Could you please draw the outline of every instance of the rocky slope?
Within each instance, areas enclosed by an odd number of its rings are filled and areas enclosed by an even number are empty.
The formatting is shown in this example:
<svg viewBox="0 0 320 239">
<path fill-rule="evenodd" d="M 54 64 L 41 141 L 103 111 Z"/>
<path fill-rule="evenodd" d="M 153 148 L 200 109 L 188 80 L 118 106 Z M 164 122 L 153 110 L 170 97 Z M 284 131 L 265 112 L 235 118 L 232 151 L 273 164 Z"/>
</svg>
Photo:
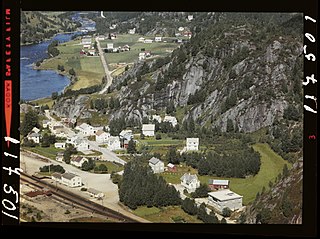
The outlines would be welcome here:
<svg viewBox="0 0 320 239">
<path fill-rule="evenodd" d="M 141 121 L 143 116 L 150 114 L 154 110 L 160 111 L 165 109 L 169 102 L 173 102 L 176 109 L 185 109 L 186 114 L 180 120 L 184 121 L 192 117 L 201 126 L 217 126 L 225 132 L 228 119 L 232 120 L 235 127 L 244 132 L 253 132 L 263 127 L 272 125 L 275 119 L 282 116 L 289 104 L 301 105 L 301 92 L 295 92 L 294 85 L 302 80 L 303 45 L 302 36 L 298 34 L 301 29 L 297 25 L 297 33 L 289 34 L 279 26 L 272 25 L 259 28 L 256 23 L 248 21 L 244 24 L 234 22 L 221 24 L 215 23 L 206 30 L 199 33 L 188 43 L 183 44 L 172 54 L 170 62 L 154 70 L 155 61 L 138 65 L 121 78 L 116 80 L 112 89 L 119 88 L 118 96 L 122 106 L 120 110 L 111 114 L 114 116 L 125 115 L 130 118 Z M 188 102 L 191 95 L 195 98 L 194 102 Z M 142 82 L 137 81 L 138 76 L 142 76 Z M 127 83 L 120 88 L 123 81 Z M 144 66 L 148 70 L 141 70 Z M 135 97 L 137 90 L 139 97 Z"/>
</svg>

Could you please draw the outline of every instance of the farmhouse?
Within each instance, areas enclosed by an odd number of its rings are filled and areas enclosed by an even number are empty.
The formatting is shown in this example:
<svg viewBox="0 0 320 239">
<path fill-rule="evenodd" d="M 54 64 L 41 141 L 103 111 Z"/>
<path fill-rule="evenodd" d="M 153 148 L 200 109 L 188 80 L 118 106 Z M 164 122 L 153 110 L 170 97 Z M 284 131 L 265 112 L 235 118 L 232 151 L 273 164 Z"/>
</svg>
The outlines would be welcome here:
<svg viewBox="0 0 320 239">
<path fill-rule="evenodd" d="M 66 143 L 64 142 L 56 142 L 54 145 L 55 148 L 64 149 L 66 148 Z"/>
<path fill-rule="evenodd" d="M 243 196 L 241 196 L 235 193 L 228 189 L 223 189 L 225 190 L 220 190 L 208 193 L 208 199 L 209 205 L 211 205 L 215 208 L 221 213 L 222 213 L 223 209 L 228 207 L 229 208 L 232 210 L 236 210 L 241 208 L 242 206 L 242 200 Z"/>
<path fill-rule="evenodd" d="M 133 137 L 133 135 L 132 130 L 122 130 L 119 135 L 120 139 L 128 140 L 128 141 L 132 139 Z"/>
<path fill-rule="evenodd" d="M 193 15 L 188 15 L 187 19 L 190 21 L 194 20 L 193 19 Z"/>
<path fill-rule="evenodd" d="M 140 52 L 139 55 L 138 60 L 139 58 L 139 61 L 145 60 L 146 58 L 146 53 L 144 52 Z"/>
<path fill-rule="evenodd" d="M 86 158 L 81 156 L 75 156 L 77 157 L 72 157 L 70 161 L 70 165 L 71 164 L 77 167 L 82 167 L 82 166 L 84 162 L 86 162 L 90 161 Z"/>
<path fill-rule="evenodd" d="M 173 116 L 165 116 L 163 122 L 167 122 L 171 123 L 174 128 L 177 124 L 178 124 L 177 119 Z"/>
<path fill-rule="evenodd" d="M 146 39 L 145 38 L 144 43 L 153 43 L 153 40 L 151 39 Z"/>
<path fill-rule="evenodd" d="M 76 127 L 75 129 L 80 131 L 80 133 L 81 133 L 85 136 L 90 136 L 95 134 L 96 132 L 96 130 L 90 125 L 86 123 L 82 123 L 81 125 Z"/>
<path fill-rule="evenodd" d="M 90 149 L 90 147 L 87 141 L 86 141 L 82 139 L 78 138 L 74 141 L 74 145 L 78 151 L 85 151 Z"/>
<path fill-rule="evenodd" d="M 200 182 L 196 174 L 192 175 L 190 173 L 186 173 L 180 178 L 181 182 L 181 185 L 186 188 L 189 193 L 193 192 L 197 189 L 196 188 L 200 187 Z"/>
<path fill-rule="evenodd" d="M 150 137 L 154 136 L 155 126 L 154 124 L 143 124 L 142 127 L 142 134 L 146 136 L 152 136 Z"/>
<path fill-rule="evenodd" d="M 229 180 L 219 180 L 209 179 L 208 182 L 208 184 L 211 190 L 227 189 L 229 188 Z"/>
<path fill-rule="evenodd" d="M 84 36 L 81 41 L 81 44 L 84 45 L 91 45 L 92 44 L 92 40 L 91 36 Z"/>
<path fill-rule="evenodd" d="M 58 152 L 56 155 L 56 160 L 60 162 L 62 162 L 64 158 L 64 152 Z"/>
<path fill-rule="evenodd" d="M 186 150 L 189 151 L 197 151 L 199 146 L 199 138 L 187 138 L 186 141 Z"/>
<path fill-rule="evenodd" d="M 162 37 L 160 36 L 156 37 L 155 38 L 155 42 L 161 42 L 162 41 Z"/>
<path fill-rule="evenodd" d="M 177 170 L 176 166 L 173 164 L 172 163 L 168 163 L 167 168 L 169 172 L 176 172 Z"/>
<path fill-rule="evenodd" d="M 61 175 L 61 183 L 67 186 L 72 187 L 77 187 L 82 185 L 82 181 L 80 177 L 78 175 L 68 172 L 67 172 Z"/>
<path fill-rule="evenodd" d="M 51 121 L 49 120 L 43 120 L 42 123 L 42 127 L 44 128 L 48 128 L 51 123 Z"/>
<path fill-rule="evenodd" d="M 53 180 L 58 182 L 61 183 L 62 179 L 62 175 L 60 173 L 54 172 L 51 176 L 51 177 Z"/>
<path fill-rule="evenodd" d="M 140 37 L 138 40 L 138 42 L 144 42 L 145 38 L 144 37 Z"/>
<path fill-rule="evenodd" d="M 128 33 L 131 34 L 135 34 L 135 32 L 136 28 L 132 28 L 134 29 L 129 29 Z"/>
<path fill-rule="evenodd" d="M 155 120 L 159 123 L 161 123 L 162 120 L 160 115 L 152 115 L 151 120 L 154 121 Z"/>
<path fill-rule="evenodd" d="M 153 171 L 155 173 L 159 173 L 164 172 L 164 163 L 160 160 L 158 158 L 152 157 L 149 161 L 149 165 Z"/>
<path fill-rule="evenodd" d="M 99 143 L 106 143 L 108 140 L 110 136 L 110 133 L 107 133 L 102 130 L 98 130 L 96 133 L 96 142 Z"/>
<path fill-rule="evenodd" d="M 28 141 L 29 140 L 31 140 L 35 143 L 39 144 L 40 142 L 41 135 L 39 133 L 35 133 L 33 132 L 31 133 L 27 136 Z"/>
<path fill-rule="evenodd" d="M 108 145 L 108 149 L 114 151 L 112 150 L 117 150 L 121 149 L 121 147 L 120 140 L 118 136 L 110 136 L 107 144 Z"/>
<path fill-rule="evenodd" d="M 184 31 L 185 28 L 184 27 L 180 27 L 179 26 L 178 31 Z"/>
<path fill-rule="evenodd" d="M 107 50 L 113 50 L 114 46 L 113 47 L 113 43 L 107 43 Z"/>
<path fill-rule="evenodd" d="M 97 190 L 92 188 L 88 188 L 87 192 L 88 192 L 90 196 L 96 198 L 100 198 L 104 197 L 104 193 L 101 192 Z"/>
</svg>

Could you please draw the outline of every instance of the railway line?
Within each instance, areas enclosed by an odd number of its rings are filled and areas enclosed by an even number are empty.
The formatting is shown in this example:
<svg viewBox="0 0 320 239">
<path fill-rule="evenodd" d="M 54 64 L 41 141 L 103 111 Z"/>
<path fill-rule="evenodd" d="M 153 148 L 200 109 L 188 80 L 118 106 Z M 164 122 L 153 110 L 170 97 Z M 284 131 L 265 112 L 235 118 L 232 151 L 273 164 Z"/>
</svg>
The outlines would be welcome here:
<svg viewBox="0 0 320 239">
<path fill-rule="evenodd" d="M 57 187 L 34 176 L 30 176 L 22 172 L 19 179 L 31 185 L 43 190 L 48 189 L 47 195 L 53 195 L 57 198 L 63 199 L 72 204 L 79 207 L 89 211 L 106 217 L 112 219 L 118 220 L 120 222 L 130 223 L 139 222 L 136 220 L 131 218 L 111 209 L 86 199 L 73 193 L 59 187 Z"/>
</svg>

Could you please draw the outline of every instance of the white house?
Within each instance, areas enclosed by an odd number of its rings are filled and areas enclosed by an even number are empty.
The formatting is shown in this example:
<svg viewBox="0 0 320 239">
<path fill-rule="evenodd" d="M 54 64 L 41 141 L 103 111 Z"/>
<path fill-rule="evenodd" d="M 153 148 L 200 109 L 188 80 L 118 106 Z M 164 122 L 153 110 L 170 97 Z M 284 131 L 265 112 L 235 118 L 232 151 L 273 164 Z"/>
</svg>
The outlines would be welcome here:
<svg viewBox="0 0 320 239">
<path fill-rule="evenodd" d="M 139 55 L 138 60 L 139 58 L 139 61 L 147 59 L 146 58 L 146 53 L 144 52 L 140 52 Z"/>
<path fill-rule="evenodd" d="M 54 181 L 56 181 L 60 183 L 62 182 L 62 175 L 59 173 L 56 172 L 52 174 L 51 177 Z"/>
<path fill-rule="evenodd" d="M 144 37 L 140 37 L 138 40 L 138 42 L 144 42 L 145 38 Z"/>
<path fill-rule="evenodd" d="M 187 19 L 190 21 L 194 20 L 193 19 L 193 15 L 188 15 Z"/>
<path fill-rule="evenodd" d="M 242 206 L 242 200 L 243 196 L 237 194 L 228 189 L 224 189 L 222 190 L 214 191 L 208 193 L 208 199 L 209 205 L 211 205 L 221 213 L 222 213 L 223 209 L 228 207 L 232 210 L 236 210 L 241 208 Z"/>
<path fill-rule="evenodd" d="M 90 146 L 87 141 L 79 138 L 77 138 L 74 142 L 74 146 L 76 147 L 77 151 L 85 151 L 90 149 Z"/>
<path fill-rule="evenodd" d="M 33 129 L 31 131 L 35 133 L 39 133 L 40 131 L 40 129 L 36 127 L 33 127 Z"/>
<path fill-rule="evenodd" d="M 176 117 L 172 116 L 165 116 L 163 122 L 167 122 L 171 123 L 174 128 L 178 123 Z"/>
<path fill-rule="evenodd" d="M 120 139 L 124 139 L 129 141 L 133 138 L 133 134 L 132 130 L 122 130 L 119 135 Z"/>
<path fill-rule="evenodd" d="M 108 145 L 108 149 L 114 151 L 112 150 L 117 150 L 121 149 L 121 146 L 119 136 L 110 136 L 107 144 Z"/>
<path fill-rule="evenodd" d="M 81 44 L 84 45 L 89 45 L 87 44 L 91 45 L 92 44 L 92 40 L 91 36 L 84 36 L 81 41 Z"/>
<path fill-rule="evenodd" d="M 96 142 L 101 144 L 102 143 L 106 143 L 108 140 L 110 136 L 110 133 L 107 133 L 102 130 L 98 130 L 96 133 Z"/>
<path fill-rule="evenodd" d="M 66 148 L 66 143 L 64 142 L 56 142 L 54 145 L 55 148 L 64 149 Z"/>
<path fill-rule="evenodd" d="M 80 131 L 84 136 L 90 136 L 95 134 L 96 133 L 96 129 L 90 125 L 86 123 L 83 123 L 79 126 L 75 127 L 75 129 Z"/>
<path fill-rule="evenodd" d="M 159 115 L 152 115 L 151 118 L 152 121 L 156 120 L 159 124 L 160 123 L 162 122 L 161 116 Z"/>
<path fill-rule="evenodd" d="M 158 158 L 152 157 L 149 161 L 149 165 L 153 171 L 155 173 L 159 173 L 164 172 L 164 163 L 160 160 Z"/>
<path fill-rule="evenodd" d="M 115 47 L 113 47 L 113 43 L 107 43 L 107 50 L 111 50 Z"/>
<path fill-rule="evenodd" d="M 135 32 L 136 28 L 132 28 L 134 29 L 129 29 L 128 33 L 131 34 L 135 34 Z"/>
<path fill-rule="evenodd" d="M 39 144 L 40 142 L 41 135 L 39 133 L 35 133 L 33 132 L 31 133 L 27 136 L 28 141 L 29 140 L 35 141 L 33 142 Z"/>
<path fill-rule="evenodd" d="M 100 198 L 104 197 L 104 193 L 101 192 L 97 190 L 92 188 L 88 188 L 87 192 L 88 192 L 91 197 Z"/>
<path fill-rule="evenodd" d="M 70 161 L 70 165 L 71 164 L 77 167 L 82 167 L 82 166 L 84 162 L 86 162 L 90 161 L 86 158 L 81 156 L 75 156 L 77 157 L 72 157 Z"/>
<path fill-rule="evenodd" d="M 42 123 L 42 127 L 44 128 L 48 128 L 51 123 L 51 121 L 49 120 L 43 120 Z"/>
<path fill-rule="evenodd" d="M 178 31 L 184 31 L 184 27 L 180 27 L 179 26 Z"/>
<path fill-rule="evenodd" d="M 58 152 L 56 155 L 56 160 L 60 162 L 63 162 L 64 156 L 64 152 Z"/>
<path fill-rule="evenodd" d="M 153 43 L 153 40 L 151 39 L 146 39 L 145 38 L 144 43 Z"/>
<path fill-rule="evenodd" d="M 143 124 L 142 127 L 142 134 L 146 136 L 152 136 L 150 137 L 154 136 L 155 126 L 154 124 Z"/>
<path fill-rule="evenodd" d="M 189 151 L 197 151 L 199 147 L 199 138 L 187 138 L 186 141 L 186 150 Z"/>
<path fill-rule="evenodd" d="M 161 42 L 162 41 L 162 37 L 160 36 L 156 37 L 155 38 L 155 42 Z"/>
<path fill-rule="evenodd" d="M 82 185 L 82 181 L 80 177 L 78 175 L 68 172 L 67 172 L 61 175 L 61 183 L 67 186 L 72 187 L 77 187 Z"/>
<path fill-rule="evenodd" d="M 200 187 L 200 182 L 196 174 L 192 175 L 190 173 L 185 173 L 180 179 L 181 181 L 181 185 L 186 188 L 189 193 L 192 192 L 193 192 L 197 189 L 196 188 Z"/>
</svg>

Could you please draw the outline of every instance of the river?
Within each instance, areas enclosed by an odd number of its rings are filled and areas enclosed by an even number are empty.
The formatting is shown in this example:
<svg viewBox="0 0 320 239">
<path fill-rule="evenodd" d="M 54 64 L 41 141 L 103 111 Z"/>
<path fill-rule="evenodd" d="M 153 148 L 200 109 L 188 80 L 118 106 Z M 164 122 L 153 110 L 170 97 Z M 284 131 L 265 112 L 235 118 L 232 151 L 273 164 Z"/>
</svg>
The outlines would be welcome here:
<svg viewBox="0 0 320 239">
<path fill-rule="evenodd" d="M 53 92 L 62 92 L 67 85 L 69 85 L 70 81 L 68 77 L 61 75 L 56 72 L 52 70 L 34 70 L 32 64 L 38 61 L 48 57 L 47 50 L 48 45 L 54 40 L 58 40 L 60 44 L 64 42 L 70 41 L 72 36 L 76 34 L 81 34 L 81 32 L 73 32 L 75 33 L 61 34 L 57 34 L 51 39 L 47 41 L 42 42 L 38 44 L 29 45 L 20 47 L 20 99 L 27 100 L 33 100 L 46 97 L 51 96 Z M 89 30 L 95 29 L 95 22 L 89 21 L 84 21 L 83 17 L 80 16 L 79 12 L 73 15 L 72 17 L 74 21 L 78 21 L 83 25 L 79 30 L 91 29 Z"/>
</svg>

